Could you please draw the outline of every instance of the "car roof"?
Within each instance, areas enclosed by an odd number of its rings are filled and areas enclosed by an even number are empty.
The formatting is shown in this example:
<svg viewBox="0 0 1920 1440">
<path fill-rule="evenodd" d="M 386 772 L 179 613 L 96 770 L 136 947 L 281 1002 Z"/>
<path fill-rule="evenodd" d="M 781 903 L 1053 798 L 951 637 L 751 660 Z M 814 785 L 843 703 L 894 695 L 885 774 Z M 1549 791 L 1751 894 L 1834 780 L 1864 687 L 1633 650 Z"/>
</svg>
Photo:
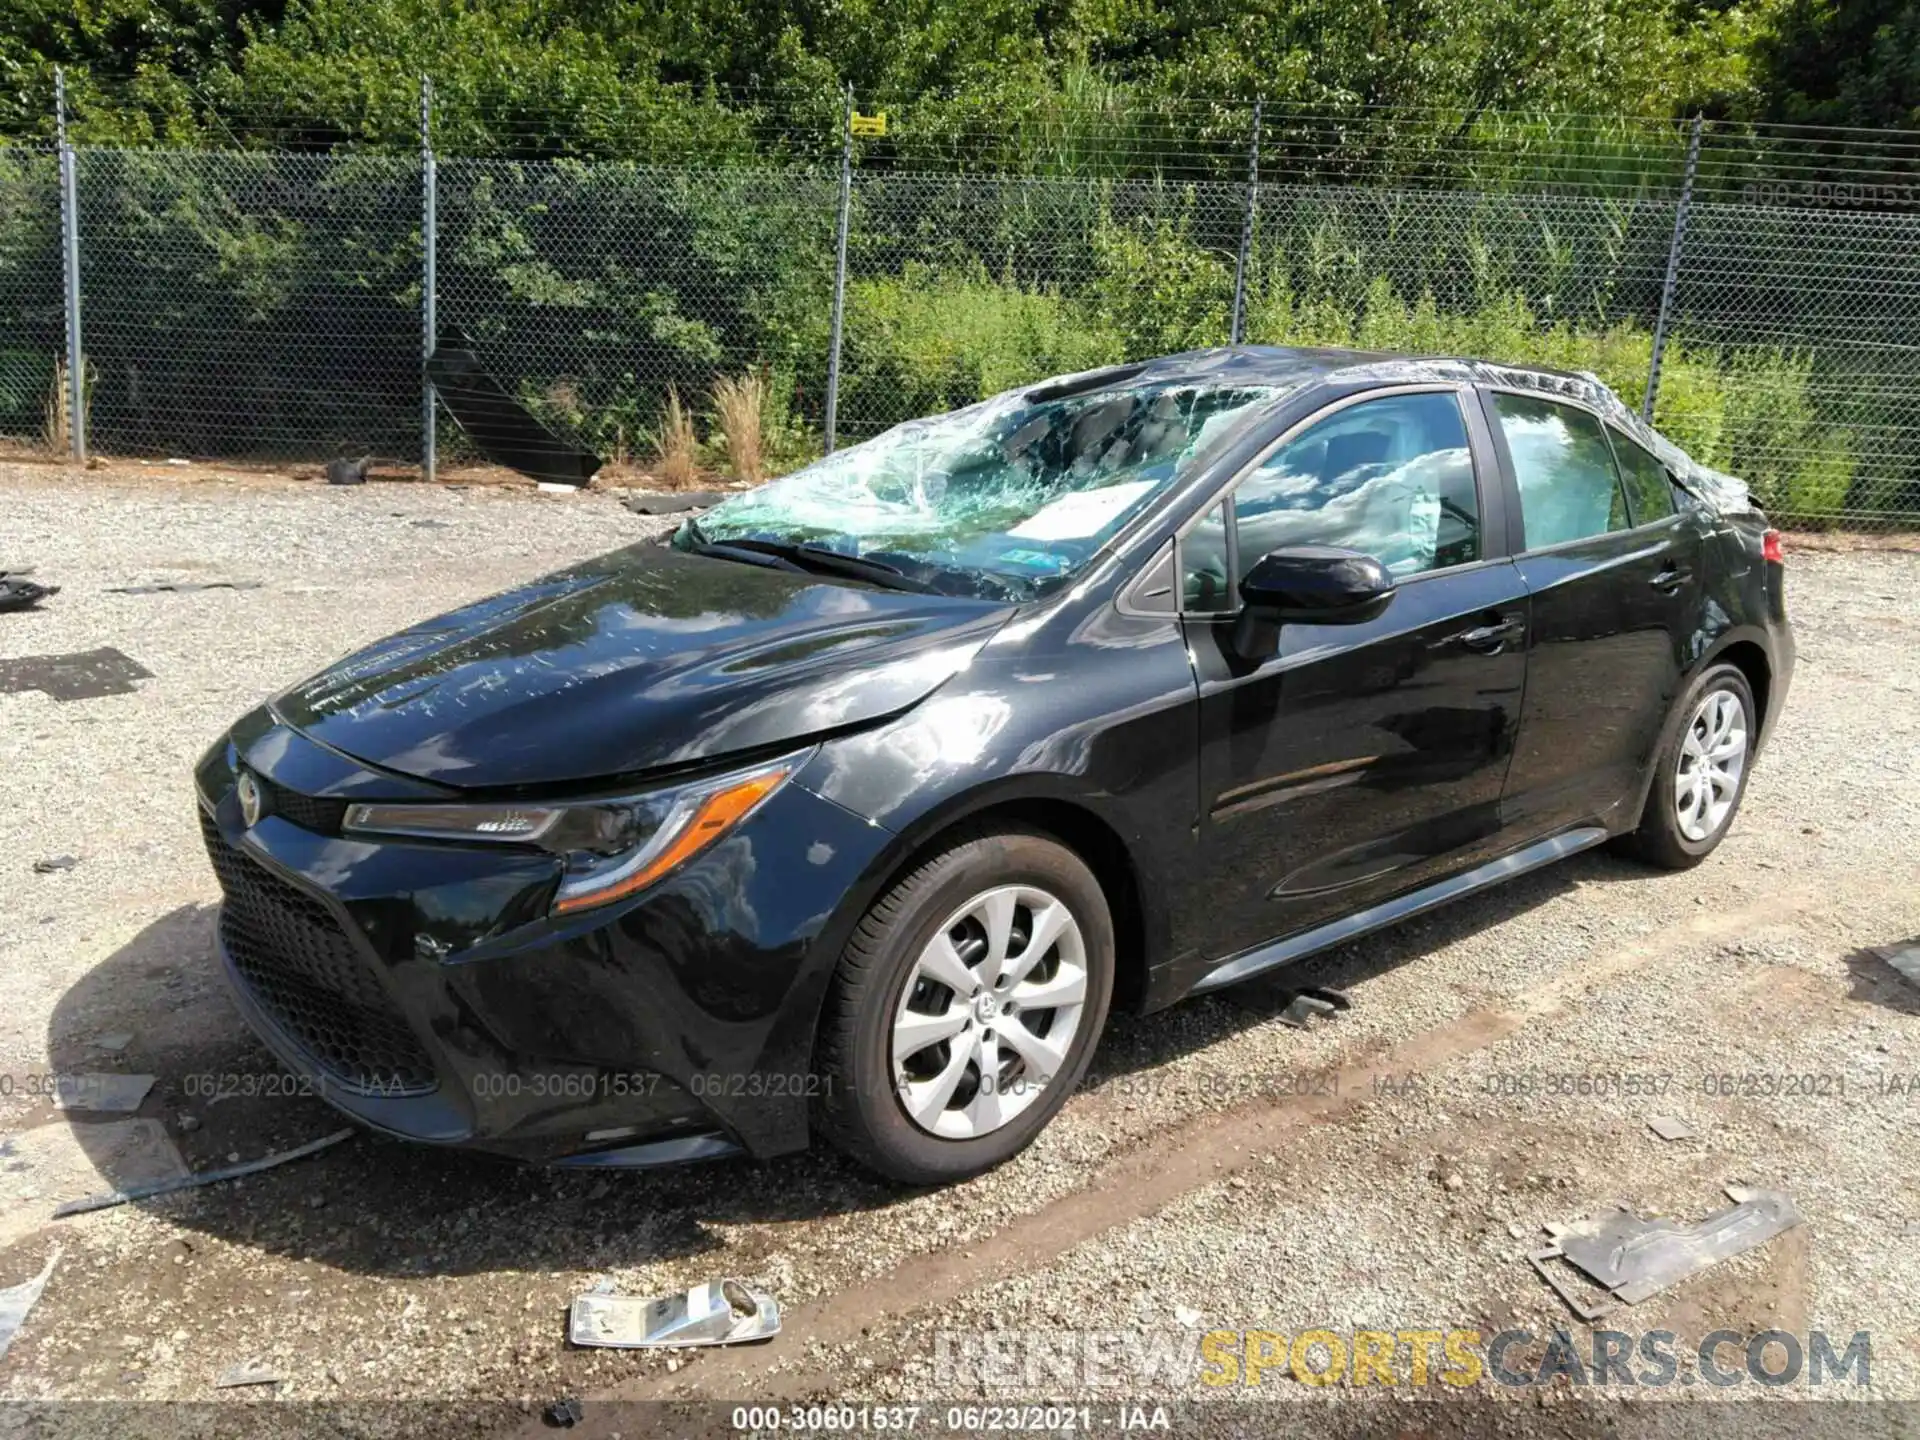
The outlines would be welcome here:
<svg viewBox="0 0 1920 1440">
<path fill-rule="evenodd" d="M 1386 384 L 1423 366 L 1433 366 L 1435 379 L 1464 379 L 1463 369 L 1491 366 L 1508 375 L 1550 378 L 1563 390 L 1571 384 L 1601 388 L 1595 377 L 1533 365 L 1511 365 L 1474 358 L 1328 347 L 1296 347 L 1240 344 L 1176 353 L 1125 367 L 1127 384 L 1271 385 L 1291 389 L 1318 379 L 1379 379 Z"/>
</svg>

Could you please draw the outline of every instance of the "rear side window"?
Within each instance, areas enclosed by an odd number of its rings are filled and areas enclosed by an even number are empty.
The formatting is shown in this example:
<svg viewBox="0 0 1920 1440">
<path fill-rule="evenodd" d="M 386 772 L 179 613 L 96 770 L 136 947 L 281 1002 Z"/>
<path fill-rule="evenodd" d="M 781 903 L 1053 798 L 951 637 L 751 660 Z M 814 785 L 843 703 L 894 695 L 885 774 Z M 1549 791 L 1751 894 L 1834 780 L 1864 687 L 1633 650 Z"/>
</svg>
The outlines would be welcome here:
<svg viewBox="0 0 1920 1440">
<path fill-rule="evenodd" d="M 1611 447 L 1598 418 L 1583 410 L 1530 396 L 1494 393 L 1493 405 L 1512 459 L 1520 497 L 1527 549 L 1536 549 L 1630 528 L 1630 519 Z"/>
<path fill-rule="evenodd" d="M 1664 466 L 1650 453 L 1618 431 L 1610 431 L 1614 449 L 1628 495 L 1634 525 L 1645 525 L 1670 517 L 1675 511 L 1671 480 Z"/>
</svg>

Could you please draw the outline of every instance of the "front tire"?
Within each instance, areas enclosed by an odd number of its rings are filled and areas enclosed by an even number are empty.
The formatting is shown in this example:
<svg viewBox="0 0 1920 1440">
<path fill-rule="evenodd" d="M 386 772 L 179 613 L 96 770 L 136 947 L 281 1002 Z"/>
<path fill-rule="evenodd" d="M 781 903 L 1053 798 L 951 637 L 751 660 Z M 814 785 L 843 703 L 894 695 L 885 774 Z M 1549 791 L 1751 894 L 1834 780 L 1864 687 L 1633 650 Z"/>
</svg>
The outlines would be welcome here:
<svg viewBox="0 0 1920 1440">
<path fill-rule="evenodd" d="M 1750 687 L 1739 667 L 1720 663 L 1707 669 L 1682 693 L 1663 733 L 1640 825 L 1619 841 L 1621 849 L 1663 869 L 1682 870 L 1698 864 L 1718 846 L 1737 815 L 1752 763 L 1758 718 Z"/>
<path fill-rule="evenodd" d="M 1008 830 L 967 837 L 917 866 L 876 902 L 857 926 L 831 983 L 816 1050 L 817 1125 L 847 1155 L 889 1179 L 921 1185 L 955 1182 L 1001 1164 L 1031 1142 L 1083 1078 L 1106 1018 L 1112 993 L 1115 949 L 1111 918 L 1099 882 L 1078 856 L 1048 836 Z"/>
</svg>

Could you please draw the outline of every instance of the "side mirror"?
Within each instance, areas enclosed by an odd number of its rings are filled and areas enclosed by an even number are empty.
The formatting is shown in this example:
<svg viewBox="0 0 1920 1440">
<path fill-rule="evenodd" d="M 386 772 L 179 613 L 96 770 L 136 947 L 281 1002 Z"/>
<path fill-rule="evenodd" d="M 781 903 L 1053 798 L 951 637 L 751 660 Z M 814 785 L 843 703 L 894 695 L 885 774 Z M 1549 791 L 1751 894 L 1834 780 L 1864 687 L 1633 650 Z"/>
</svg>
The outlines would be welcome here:
<svg viewBox="0 0 1920 1440">
<path fill-rule="evenodd" d="M 1373 556 L 1341 547 L 1305 545 L 1272 550 L 1257 561 L 1244 576 L 1239 587 L 1244 607 L 1235 628 L 1234 646 L 1245 658 L 1264 658 L 1277 650 L 1279 626 L 1285 623 L 1348 624 L 1369 621 L 1382 613 L 1394 595 L 1396 582 L 1383 563 Z"/>
</svg>

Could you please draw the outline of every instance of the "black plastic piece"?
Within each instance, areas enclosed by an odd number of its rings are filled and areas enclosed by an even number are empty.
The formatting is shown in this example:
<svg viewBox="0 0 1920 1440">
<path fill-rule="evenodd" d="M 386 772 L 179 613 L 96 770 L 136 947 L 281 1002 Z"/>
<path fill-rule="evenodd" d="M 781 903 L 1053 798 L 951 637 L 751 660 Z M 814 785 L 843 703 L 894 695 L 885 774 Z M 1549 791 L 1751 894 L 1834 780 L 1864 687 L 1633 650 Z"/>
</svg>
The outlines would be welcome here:
<svg viewBox="0 0 1920 1440">
<path fill-rule="evenodd" d="M 456 331 L 441 332 L 434 354 L 426 362 L 426 372 L 441 401 L 486 459 L 540 481 L 580 486 L 587 484 L 603 463 L 599 457 L 556 436 L 542 424 L 483 367 L 468 338 Z"/>
</svg>

